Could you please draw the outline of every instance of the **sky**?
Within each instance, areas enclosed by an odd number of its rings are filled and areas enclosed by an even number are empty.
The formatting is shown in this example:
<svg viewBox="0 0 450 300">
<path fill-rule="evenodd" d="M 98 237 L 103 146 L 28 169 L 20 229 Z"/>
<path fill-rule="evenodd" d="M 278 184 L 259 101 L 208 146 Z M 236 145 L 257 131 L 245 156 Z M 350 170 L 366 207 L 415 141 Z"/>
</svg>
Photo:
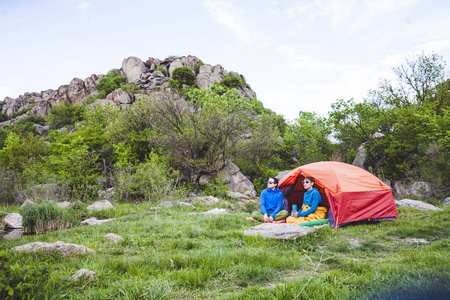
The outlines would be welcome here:
<svg viewBox="0 0 450 300">
<path fill-rule="evenodd" d="M 0 0 L 0 102 L 7 96 L 14 98 L 27 92 L 38 92 L 68 84 L 75 77 L 84 79 L 93 74 L 105 74 L 111 69 L 120 68 L 124 59 L 133 55 L 145 61 L 150 57 L 163 59 L 169 56 L 196 56 L 206 64 L 220 64 L 228 71 L 234 71 L 243 75 L 264 105 L 289 120 L 297 119 L 299 111 L 312 112 L 325 116 L 331 109 L 331 104 L 340 99 L 353 99 L 357 102 L 362 101 L 369 91 L 377 88 L 381 78 L 393 79 L 392 68 L 399 66 L 407 58 L 422 53 L 437 53 L 450 64 L 450 1 L 444 0 L 281 0 L 277 1 L 253 0 L 222 1 L 208 0 L 174 1 L 134 0 Z"/>
</svg>

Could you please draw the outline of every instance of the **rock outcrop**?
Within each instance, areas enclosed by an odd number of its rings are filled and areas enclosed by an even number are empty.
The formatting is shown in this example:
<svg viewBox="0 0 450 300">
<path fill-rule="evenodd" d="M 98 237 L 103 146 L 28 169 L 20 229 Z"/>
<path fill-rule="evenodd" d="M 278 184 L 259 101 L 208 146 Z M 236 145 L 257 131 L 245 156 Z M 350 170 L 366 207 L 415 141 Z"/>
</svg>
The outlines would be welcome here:
<svg viewBox="0 0 450 300">
<path fill-rule="evenodd" d="M 264 223 L 244 231 L 243 234 L 247 236 L 259 236 L 267 238 L 284 239 L 296 239 L 297 237 L 306 236 L 310 232 L 314 231 L 315 229 L 314 227 L 298 226 L 300 225 L 289 223 L 276 224 L 270 223 Z"/>
<path fill-rule="evenodd" d="M 14 229 L 21 229 L 22 227 L 22 216 L 18 213 L 9 213 L 3 220 L 4 225 L 5 223 L 5 229 L 9 230 Z"/>
<path fill-rule="evenodd" d="M 426 203 L 422 201 L 409 199 L 404 199 L 402 200 L 395 200 L 396 207 L 412 207 L 417 209 L 426 210 L 435 210 L 440 211 L 441 209 L 431 204 Z"/>
<path fill-rule="evenodd" d="M 62 85 L 55 90 L 50 89 L 37 93 L 38 92 L 26 93 L 16 98 L 5 97 L 4 102 L 0 102 L 0 111 L 9 116 L 15 113 L 28 109 L 25 115 L 34 114 L 40 116 L 44 116 L 48 115 L 52 107 L 61 102 L 65 102 L 69 104 L 74 104 L 81 103 L 83 99 L 87 96 L 96 94 L 96 86 L 105 75 L 101 74 L 98 75 L 94 74 L 83 80 L 75 77 L 69 84 Z M 163 91 L 168 88 L 168 83 L 173 71 L 178 67 L 187 67 L 196 72 L 196 66 L 199 61 L 197 57 L 188 55 L 178 58 L 169 57 L 162 61 L 155 58 L 149 58 L 145 63 L 136 57 L 130 57 L 123 60 L 121 69 L 117 70 L 119 74 L 126 77 L 128 83 L 137 83 L 141 89 L 144 96 L 156 91 Z M 216 82 L 220 82 L 228 74 L 242 78 L 245 83 L 245 77 L 235 72 L 228 72 L 220 65 L 211 65 L 207 64 L 199 67 L 195 82 L 199 88 L 208 88 Z M 114 91 L 112 95 L 107 95 L 107 100 L 101 99 L 94 104 L 114 103 L 124 109 L 135 100 L 133 95 L 129 94 L 122 91 Z M 240 94 L 249 99 L 256 98 L 256 93 L 246 86 L 236 87 Z M 5 125 L 15 124 L 21 117 L 19 117 L 0 123 L 0 130 Z M 162 67 L 163 72 L 156 70 L 157 67 Z M 45 132 L 46 128 L 40 131 Z"/>
<path fill-rule="evenodd" d="M 107 200 L 101 200 L 103 201 L 98 201 L 87 207 L 88 211 L 98 210 L 109 209 L 115 209 L 113 205 Z"/>
<path fill-rule="evenodd" d="M 54 242 L 56 243 L 35 242 L 12 248 L 12 251 L 21 252 L 34 252 L 41 251 L 45 253 L 50 253 L 54 251 L 60 252 L 63 257 L 81 254 L 92 254 L 97 253 L 91 249 L 81 245 L 66 243 L 60 241 Z"/>
</svg>

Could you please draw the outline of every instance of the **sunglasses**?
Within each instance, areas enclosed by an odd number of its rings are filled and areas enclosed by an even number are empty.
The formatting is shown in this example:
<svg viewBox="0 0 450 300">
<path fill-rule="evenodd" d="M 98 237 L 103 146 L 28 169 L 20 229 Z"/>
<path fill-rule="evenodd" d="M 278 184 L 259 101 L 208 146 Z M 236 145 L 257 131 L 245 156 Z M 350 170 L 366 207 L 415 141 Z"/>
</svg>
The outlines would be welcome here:
<svg viewBox="0 0 450 300">
<path fill-rule="evenodd" d="M 308 184 L 312 182 L 308 180 L 304 180 L 303 182 L 302 180 L 302 184 Z"/>
<path fill-rule="evenodd" d="M 274 184 L 276 182 L 272 181 L 267 181 L 268 184 Z"/>
</svg>

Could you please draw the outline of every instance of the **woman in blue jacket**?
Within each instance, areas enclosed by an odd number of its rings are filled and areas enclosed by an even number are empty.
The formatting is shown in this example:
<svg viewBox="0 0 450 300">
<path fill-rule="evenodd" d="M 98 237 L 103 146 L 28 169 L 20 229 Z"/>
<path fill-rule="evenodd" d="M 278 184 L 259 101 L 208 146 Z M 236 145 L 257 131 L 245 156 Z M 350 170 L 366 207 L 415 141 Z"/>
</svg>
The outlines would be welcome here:
<svg viewBox="0 0 450 300">
<path fill-rule="evenodd" d="M 261 194 L 260 200 L 260 204 L 261 212 L 253 212 L 252 217 L 256 220 L 262 222 L 271 222 L 276 221 L 283 220 L 287 218 L 289 214 L 287 210 L 281 210 L 283 202 L 283 196 L 282 192 L 278 189 L 278 179 L 271 177 L 267 182 L 268 188 L 264 190 Z"/>
<path fill-rule="evenodd" d="M 326 219 L 327 208 L 319 206 L 322 201 L 320 194 L 316 188 L 314 188 L 315 178 L 307 176 L 302 182 L 303 186 L 306 191 L 304 194 L 302 207 L 300 211 L 293 211 L 291 215 L 286 219 L 287 223 L 293 223 L 297 224 L 317 220 Z"/>
</svg>

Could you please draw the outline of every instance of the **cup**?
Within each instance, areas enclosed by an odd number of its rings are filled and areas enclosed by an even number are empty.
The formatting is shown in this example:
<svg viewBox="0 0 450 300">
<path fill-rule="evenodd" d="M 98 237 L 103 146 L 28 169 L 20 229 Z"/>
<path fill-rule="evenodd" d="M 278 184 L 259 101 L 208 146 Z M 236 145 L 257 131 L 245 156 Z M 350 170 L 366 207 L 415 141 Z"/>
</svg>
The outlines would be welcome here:
<svg viewBox="0 0 450 300">
<path fill-rule="evenodd" d="M 297 211 L 297 206 L 298 205 L 294 204 L 292 206 L 292 211 Z"/>
</svg>

